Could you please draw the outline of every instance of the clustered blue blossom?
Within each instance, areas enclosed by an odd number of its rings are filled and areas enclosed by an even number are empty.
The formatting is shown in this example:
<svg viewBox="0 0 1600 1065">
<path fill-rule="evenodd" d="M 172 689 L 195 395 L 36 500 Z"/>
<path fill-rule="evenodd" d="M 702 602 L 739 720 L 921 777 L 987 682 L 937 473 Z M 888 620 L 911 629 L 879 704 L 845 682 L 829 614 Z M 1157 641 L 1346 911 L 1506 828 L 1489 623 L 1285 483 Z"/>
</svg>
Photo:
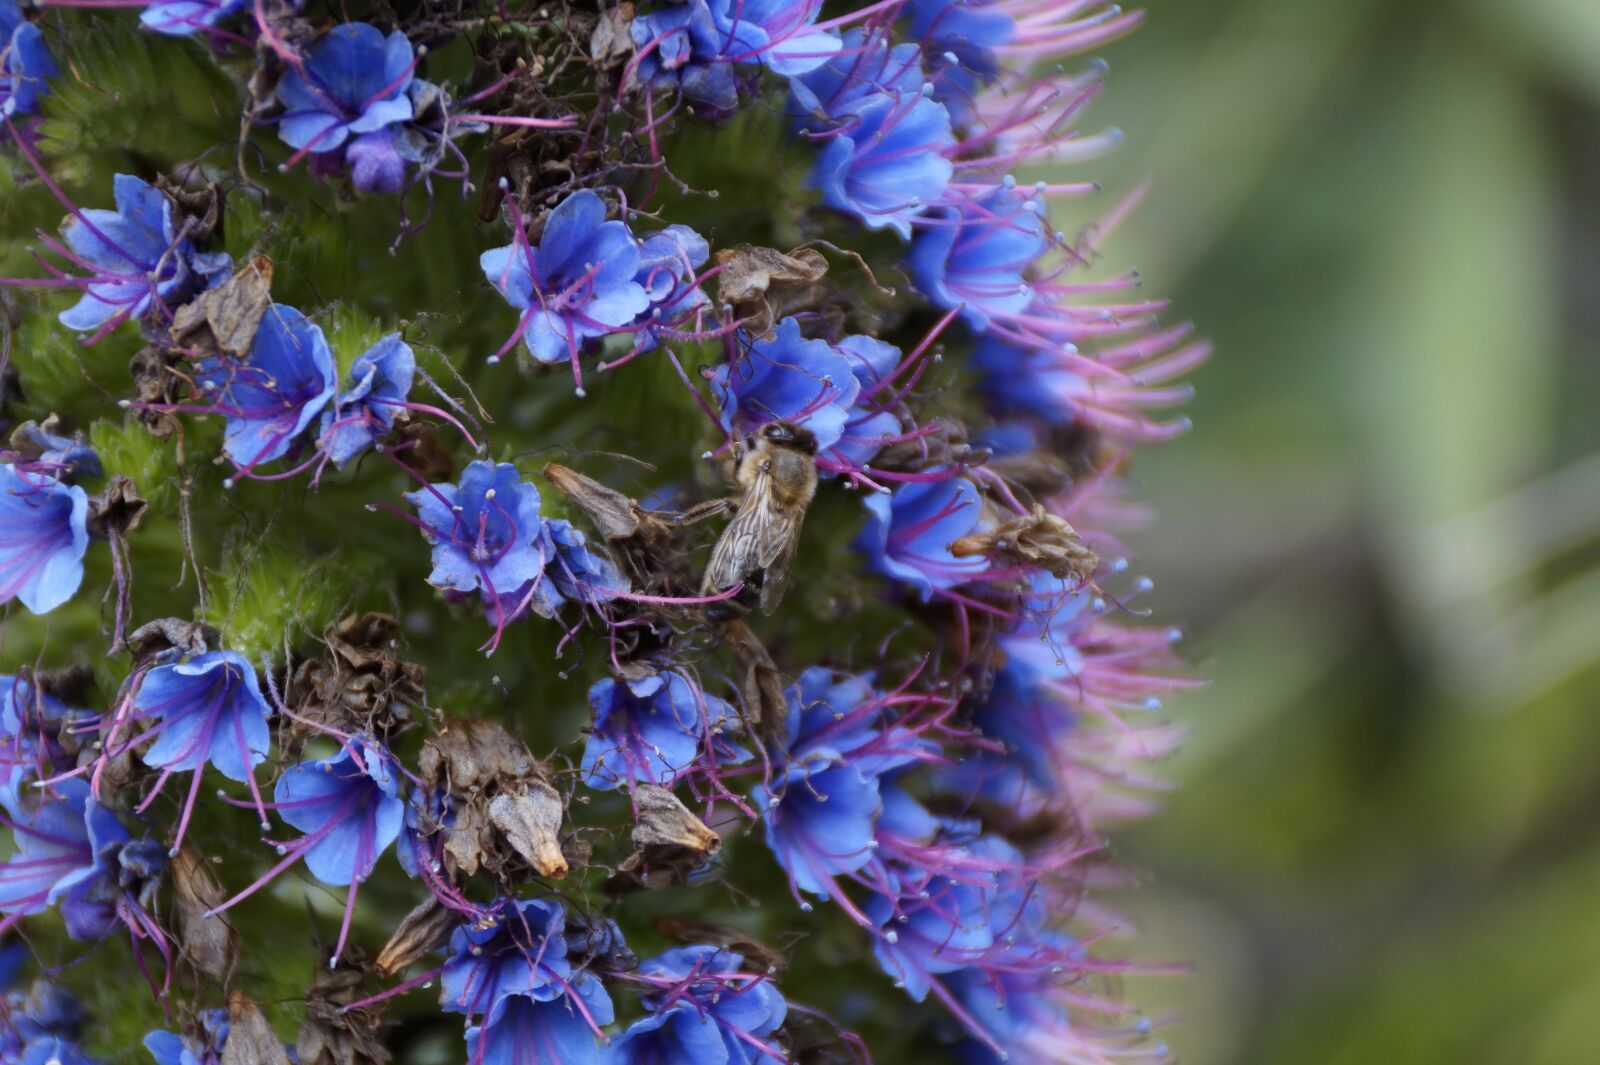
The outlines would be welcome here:
<svg viewBox="0 0 1600 1065">
<path fill-rule="evenodd" d="M 1113 38 L 1138 20 L 1113 6 L 1009 0 L 904 0 L 820 21 L 821 0 L 690 0 L 617 15 L 634 50 L 609 69 L 619 110 L 643 100 L 645 126 L 628 136 L 658 157 L 656 93 L 719 121 L 781 77 L 783 122 L 811 150 L 812 203 L 883 236 L 914 287 L 911 304 L 778 307 L 752 318 L 715 304 L 703 284 L 729 264 L 702 234 L 680 223 L 636 233 L 644 209 L 598 171 L 533 195 L 500 181 L 511 243 L 481 253 L 482 275 L 519 317 L 493 364 L 520 344 L 535 363 L 570 365 L 581 397 L 583 357 L 603 351 L 607 370 L 649 352 L 669 362 L 731 447 L 777 421 L 810 431 L 820 474 L 864 495 L 854 549 L 878 591 L 936 620 L 941 648 L 899 682 L 814 664 L 782 689 L 781 721 L 753 717 L 779 670 L 747 635 L 732 678 L 688 655 L 681 630 L 706 599 L 633 584 L 641 568 L 543 508 L 539 489 L 441 410 L 412 402 L 418 357 L 398 331 L 379 337 L 341 373 L 323 328 L 293 305 L 270 303 L 244 352 L 168 345 L 174 311 L 227 280 L 233 267 L 163 185 L 117 174 L 113 210 L 72 208 L 52 249 L 73 267 L 37 284 L 78 294 L 59 322 L 93 341 L 134 320 L 189 392 L 125 405 L 144 414 L 219 414 L 234 478 L 345 470 L 375 451 L 421 485 L 405 495 L 431 554 L 430 587 L 488 616 L 493 652 L 509 624 L 531 615 L 607 630 L 610 673 L 590 685 L 582 760 L 559 771 L 589 791 L 702 802 L 705 834 L 753 822 L 803 912 L 826 899 L 852 920 L 882 972 L 914 1001 L 939 1001 L 965 1026 L 961 1053 L 973 1061 L 1103 1060 L 1101 1036 L 1078 1022 L 1073 983 L 1098 970 L 1087 930 L 1059 919 L 1077 839 L 1028 840 L 1018 827 L 1067 822 L 1092 841 L 1101 822 L 1141 811 L 1142 760 L 1171 746 L 1171 732 L 1127 720 L 1176 686 L 1171 631 L 1131 627 L 1111 616 L 1097 582 L 1121 572 L 1120 559 L 1069 572 L 1022 560 L 999 530 L 1033 520 L 1035 536 L 1075 536 L 1066 519 L 1096 527 L 1091 485 L 1019 496 L 995 464 L 1057 447 L 1062 430 L 1087 426 L 1119 445 L 1181 431 L 1144 413 L 1187 398 L 1175 379 L 1206 356 L 1184 327 L 1155 328 L 1156 304 L 1086 305 L 1078 297 L 1135 283 L 1074 281 L 1089 252 L 1051 229 L 1048 183 L 1021 188 L 1008 171 L 1084 149 L 1067 126 L 1098 77 L 1032 80 L 1023 68 Z M 175 967 L 156 892 L 180 864 L 208 768 L 250 793 L 217 798 L 294 831 L 263 842 L 271 868 L 199 917 L 213 920 L 298 866 L 346 899 L 330 966 L 345 958 L 359 892 L 398 840 L 400 864 L 430 891 L 414 961 L 433 953 L 444 961 L 362 1005 L 439 980 L 442 1011 L 461 1015 L 470 1065 L 744 1065 L 791 1060 L 790 1005 L 752 951 L 696 942 L 637 962 L 615 921 L 494 869 L 492 892 L 462 882 L 419 842 L 448 828 L 450 846 L 543 831 L 542 845 L 568 847 L 544 765 L 524 750 L 526 771 L 456 788 L 412 774 L 385 724 L 331 725 L 297 714 L 289 686 L 319 679 L 199 638 L 134 648 L 131 670 L 105 713 L 79 708 L 60 680 L 26 671 L 0 677 L 0 818 L 14 850 L 0 865 L 0 932 L 54 909 L 73 940 L 98 943 L 118 927 Z M 402 194 L 441 171 L 456 136 L 495 124 L 569 130 L 578 116 L 475 115 L 417 72 L 433 32 L 263 16 L 243 0 L 159 0 L 140 5 L 143 26 L 163 36 L 202 34 L 217 51 L 254 43 L 276 80 L 252 83 L 254 114 L 317 175 L 345 174 L 360 191 Z M 20 426 L 0 466 L 0 600 L 45 615 L 79 592 L 92 522 L 84 481 L 106 473 L 94 449 L 48 422 Z M 22 955 L 0 943 L 0 1065 L 85 1065 L 76 1002 L 46 982 L 25 998 L 11 989 Z M 40 31 L 11 0 L 0 0 L 0 103 L 6 123 L 36 114 L 57 70 Z M 920 420 L 947 327 L 972 341 L 977 390 L 996 422 L 968 445 L 959 425 Z M 230 1013 L 211 1008 L 144 1037 L 156 1065 L 217 1065 L 229 1051 Z M 451 422 L 479 456 L 454 474 L 424 476 L 405 461 L 417 413 Z M 724 356 L 701 370 L 709 403 L 679 361 L 678 341 L 719 341 Z M 183 792 L 171 830 L 157 832 L 150 810 L 174 777 Z M 903 349 L 871 333 L 936 318 L 920 342 Z M 520 66 L 461 104 L 545 77 Z M 636 1018 L 610 1037 L 621 990 L 637 998 Z M 675 872 L 690 883 L 710 869 L 712 847 Z M 18 147 L 58 199 L 67 201 L 20 137 Z M 867 286 L 894 298 L 857 255 Z"/>
</svg>

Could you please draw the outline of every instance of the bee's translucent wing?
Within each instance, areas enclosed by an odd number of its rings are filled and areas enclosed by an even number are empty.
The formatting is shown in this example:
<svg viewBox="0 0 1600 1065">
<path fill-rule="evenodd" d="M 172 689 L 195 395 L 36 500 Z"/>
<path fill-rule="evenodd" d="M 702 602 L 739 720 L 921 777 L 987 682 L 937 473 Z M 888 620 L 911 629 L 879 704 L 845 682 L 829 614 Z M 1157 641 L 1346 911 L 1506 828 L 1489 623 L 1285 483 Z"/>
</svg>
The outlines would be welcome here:
<svg viewBox="0 0 1600 1065">
<path fill-rule="evenodd" d="M 786 568 L 793 555 L 804 513 L 803 508 L 784 507 L 773 493 L 770 473 L 764 469 L 757 474 L 738 511 L 715 546 L 702 583 L 702 594 L 715 594 L 738 584 L 758 583 L 762 589 L 761 602 L 764 610 L 770 611 L 780 597 Z"/>
</svg>

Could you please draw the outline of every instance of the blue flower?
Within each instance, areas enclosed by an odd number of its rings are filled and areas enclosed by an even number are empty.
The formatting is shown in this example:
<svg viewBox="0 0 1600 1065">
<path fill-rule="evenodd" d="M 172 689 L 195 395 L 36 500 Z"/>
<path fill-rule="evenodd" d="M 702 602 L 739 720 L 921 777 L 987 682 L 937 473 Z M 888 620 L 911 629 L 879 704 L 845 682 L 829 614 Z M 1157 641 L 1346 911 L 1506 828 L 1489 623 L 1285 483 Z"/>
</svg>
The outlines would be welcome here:
<svg viewBox="0 0 1600 1065">
<path fill-rule="evenodd" d="M 954 476 L 938 480 L 903 484 L 887 495 L 872 495 L 863 501 L 868 511 L 868 522 L 852 546 L 867 556 L 868 569 L 911 586 L 925 603 L 935 590 L 953 587 L 978 577 L 988 565 L 982 558 L 956 558 L 947 546 L 975 529 L 982 513 L 977 487 L 964 477 Z"/>
<path fill-rule="evenodd" d="M 843 437 L 851 408 L 862 388 L 849 357 L 823 340 L 802 338 L 799 321 L 792 317 L 781 320 L 772 339 L 756 339 L 735 363 L 718 367 L 710 382 L 719 404 L 721 425 L 730 432 L 749 432 L 771 421 L 784 420 L 807 428 L 814 434 L 819 451 L 829 449 Z"/>
<path fill-rule="evenodd" d="M 395 422 L 404 412 L 416 368 L 413 351 L 396 333 L 385 336 L 356 359 L 343 390 L 323 414 L 321 429 L 321 448 L 340 469 L 391 430 Z"/>
<path fill-rule="evenodd" d="M 79 800 L 76 789 L 62 790 L 64 801 L 81 802 L 91 861 L 60 878 L 53 888 L 52 898 L 59 902 L 69 935 L 76 940 L 96 940 L 108 933 L 126 913 L 148 912 L 155 904 L 155 892 L 167 867 L 167 848 L 152 838 L 134 840 L 115 813 L 98 803 L 84 786 Z M 129 927 L 141 936 L 149 930 L 136 917 Z"/>
<path fill-rule="evenodd" d="M 1076 582 L 1037 572 L 1030 579 L 1029 591 L 1022 601 L 1022 620 L 1000 639 L 1000 647 L 1005 651 L 1007 671 L 1019 686 L 1066 680 L 1081 675 L 1084 667 L 1083 655 L 1072 641 L 1073 634 L 1089 616 L 1094 593 Z"/>
<path fill-rule="evenodd" d="M 523 312 L 516 332 L 534 358 L 544 362 L 575 360 L 588 340 L 624 330 L 651 306 L 651 295 L 637 279 L 641 271 L 640 247 L 624 222 L 605 220 L 606 207 L 598 195 L 587 189 L 570 194 L 548 216 L 538 247 L 530 247 L 519 232 L 513 244 L 484 252 L 479 261 L 486 278 L 512 306 Z"/>
<path fill-rule="evenodd" d="M 610 1020 L 611 1003 L 603 988 L 581 988 L 581 974 L 575 974 L 566 945 L 566 913 L 561 904 L 549 899 L 500 899 L 486 917 L 458 927 L 450 936 L 450 955 L 440 973 L 440 1006 L 448 1013 L 491 1018 L 507 998 L 524 998 L 537 1003 L 555 1003 L 576 990 L 587 1005 L 605 999 L 606 1020 Z"/>
<path fill-rule="evenodd" d="M 52 1036 L 29 1043 L 21 1057 L 18 1061 L 18 1065 L 98 1065 L 98 1061 L 87 1056 L 75 1042 Z"/>
<path fill-rule="evenodd" d="M 474 461 L 462 472 L 459 485 L 437 484 L 407 494 L 406 498 L 416 506 L 425 535 L 433 545 L 430 585 L 448 592 L 480 594 L 484 602 L 497 610 L 501 622 L 511 619 L 519 604 L 530 600 L 538 608 L 550 603 L 534 594 L 543 586 L 555 591 L 544 578 L 548 560 L 538 489 L 523 480 L 512 464 Z"/>
<path fill-rule="evenodd" d="M 30 420 L 17 427 L 11 435 L 11 446 L 27 458 L 30 468 L 40 469 L 61 479 L 96 478 L 102 476 L 103 470 L 99 456 L 80 433 L 69 436 L 54 432 L 57 424 L 52 416 L 41 424 Z"/>
<path fill-rule="evenodd" d="M 322 330 L 298 310 L 283 304 L 273 304 L 262 318 L 247 357 L 243 362 L 222 356 L 207 359 L 202 365 L 198 384 L 225 420 L 224 450 L 239 467 L 247 469 L 285 455 L 298 437 L 333 400 L 337 387 L 337 371 Z"/>
<path fill-rule="evenodd" d="M 141 24 L 154 32 L 170 36 L 186 36 L 212 27 L 224 18 L 246 7 L 250 0 L 156 0 L 147 5 L 140 15 Z"/>
<path fill-rule="evenodd" d="M 679 776 L 694 765 L 708 736 L 737 716 L 729 704 L 698 689 L 679 673 L 669 672 L 621 682 L 606 677 L 592 686 L 587 697 L 595 715 L 582 760 L 583 779 L 589 786 L 603 791 L 643 781 L 669 787 Z"/>
<path fill-rule="evenodd" d="M 676 83 L 687 99 L 696 103 L 703 117 L 719 117 L 732 113 L 737 108 L 739 82 L 731 61 L 722 54 L 728 38 L 717 26 L 705 0 L 689 0 L 683 3 L 670 3 L 634 18 L 629 30 L 638 56 L 638 77 L 646 84 L 659 88 Z"/>
<path fill-rule="evenodd" d="M 841 39 L 832 33 L 811 29 L 823 5 L 817 0 L 709 0 L 708 5 L 714 26 L 725 35 L 724 53 L 734 62 L 759 62 L 775 73 L 790 77 L 803 74 L 824 64 L 841 49 Z"/>
<path fill-rule="evenodd" d="M 911 220 L 942 198 L 954 169 L 946 153 L 954 144 L 948 112 L 940 102 L 917 95 L 902 99 L 886 95 L 862 107 L 851 125 L 830 134 L 817 158 L 809 182 L 821 191 L 823 204 L 860 219 L 870 229 L 889 228 L 906 240 L 911 235 Z"/>
<path fill-rule="evenodd" d="M 705 944 L 673 949 L 640 964 L 635 975 L 650 989 L 641 996 L 650 1013 L 632 1024 L 614 1044 L 610 1060 L 616 1065 L 741 1065 L 764 1061 L 780 1062 L 787 1060 L 776 1048 L 770 1052 L 763 1050 L 764 1040 L 783 1024 L 787 1011 L 787 1001 L 767 977 L 749 975 L 743 958 L 737 953 Z"/>
<path fill-rule="evenodd" d="M 640 267 L 636 279 L 648 295 L 649 305 L 644 317 L 649 324 L 641 332 L 635 346 L 638 350 L 650 350 L 658 341 L 658 332 L 686 319 L 697 311 L 710 305 L 710 299 L 696 282 L 696 270 L 710 258 L 708 242 L 691 228 L 680 225 L 672 225 L 647 237 L 640 245 Z"/>
<path fill-rule="evenodd" d="M 85 803 L 89 800 L 88 785 L 77 777 L 60 782 L 54 789 L 58 799 L 45 791 L 9 805 L 0 823 L 11 830 L 17 852 L 0 866 L 0 913 L 11 915 L 0 927 L 11 927 L 17 917 L 43 912 L 57 901 L 56 886 L 67 875 L 92 864 L 94 858 L 85 817 Z"/>
<path fill-rule="evenodd" d="M 14 0 L 0 0 L 0 117 L 11 118 L 32 114 L 37 110 L 39 98 L 49 93 L 47 79 L 57 76 L 59 72 L 45 45 L 43 36 L 38 27 L 27 21 Z"/>
<path fill-rule="evenodd" d="M 961 308 L 961 315 L 974 330 L 983 331 L 996 319 L 1004 320 L 1024 313 L 1036 296 L 1025 279 L 1027 268 L 1049 248 L 1051 239 L 1041 215 L 1043 204 L 1002 186 L 980 198 L 943 212 L 943 223 L 928 226 L 913 243 L 907 262 L 918 290 L 934 304 L 945 309 Z"/>
<path fill-rule="evenodd" d="M 288 69 L 277 86 L 276 96 L 286 109 L 277 126 L 280 138 L 294 148 L 320 154 L 335 152 L 351 140 L 353 152 L 384 150 L 388 126 L 410 120 L 414 111 L 408 89 L 413 79 L 414 51 L 405 34 L 397 30 L 385 37 L 375 26 L 361 22 L 339 24 L 307 50 L 302 65 Z"/>
<path fill-rule="evenodd" d="M 31 812 L 20 802 L 9 802 L 5 825 L 13 831 L 18 853 L 0 867 L 0 912 L 20 916 L 37 913 L 59 903 L 69 936 L 77 940 L 99 940 L 117 923 L 119 902 L 138 908 L 151 903 L 155 886 L 166 864 L 164 850 L 152 840 L 134 841 L 115 814 L 95 801 L 85 780 L 71 777 L 52 786 L 56 797 L 41 792 Z"/>
<path fill-rule="evenodd" d="M 922 51 L 916 44 L 893 44 L 888 32 L 876 31 L 868 35 L 858 28 L 845 31 L 841 52 L 821 66 L 789 82 L 788 113 L 797 130 L 817 132 L 852 122 L 867 107 L 876 105 L 885 99 L 906 100 L 917 97 L 923 92 Z"/>
<path fill-rule="evenodd" d="M 145 1036 L 143 1044 L 155 1060 L 156 1065 L 216 1065 L 220 1060 L 230 1029 L 229 1013 L 222 1009 L 212 1009 L 204 1012 L 190 1034 L 186 1036 L 163 1030 L 152 1031 Z"/>
<path fill-rule="evenodd" d="M 916 1001 L 924 1000 L 935 976 L 960 970 L 980 959 L 996 944 L 989 894 L 982 885 L 942 877 L 916 885 L 909 898 L 895 901 L 876 896 L 868 903 L 868 915 L 883 932 L 874 940 L 874 952 L 881 967 Z"/>
<path fill-rule="evenodd" d="M 62 228 L 66 243 L 77 258 L 94 270 L 78 303 L 57 316 L 70 329 L 88 333 L 144 315 L 150 308 L 181 300 L 194 290 L 226 278 L 232 262 L 225 253 L 199 253 L 181 229 L 175 206 L 164 193 L 137 177 L 120 174 L 114 176 L 115 210 L 83 209 L 70 216 Z"/>
<path fill-rule="evenodd" d="M 1073 422 L 1077 404 L 1089 389 L 1086 380 L 1044 351 L 1031 350 L 992 335 L 982 337 L 973 353 L 971 365 L 978 374 L 978 387 L 993 408 L 1000 412 L 1032 415 L 1055 425 L 1068 425 Z"/>
<path fill-rule="evenodd" d="M 153 669 L 143 679 L 132 699 L 133 712 L 151 724 L 145 735 L 155 735 L 155 742 L 142 754 L 146 765 L 169 772 L 200 770 L 208 761 L 223 775 L 235 781 L 246 781 L 253 767 L 266 759 L 271 740 L 267 719 L 271 712 L 262 695 L 254 668 L 246 658 L 233 651 L 219 650 Z"/>
<path fill-rule="evenodd" d="M 475 1065 L 601 1065 L 611 1060 L 599 1042 L 597 1027 L 613 1021 L 613 1004 L 600 981 L 582 972 L 571 981 L 570 993 L 548 1001 L 516 995 L 499 999 L 481 1025 L 468 1027 L 466 1035 L 467 1060 Z"/>
<path fill-rule="evenodd" d="M 60 741 L 61 730 L 72 717 L 87 714 L 83 711 L 72 711 L 25 677 L 0 675 L 0 803 L 14 808 L 20 800 L 23 786 L 33 778 L 46 775 L 55 767 L 67 765 L 70 757 Z"/>
<path fill-rule="evenodd" d="M 900 418 L 880 405 L 889 401 L 890 396 L 878 394 L 889 390 L 878 387 L 890 376 L 901 361 L 901 351 L 890 344 L 864 335 L 850 335 L 832 345 L 849 360 L 852 373 L 860 385 L 857 399 L 849 411 L 840 439 L 828 452 L 828 456 L 846 468 L 860 468 L 870 462 L 887 442 L 899 436 L 902 430 Z"/>
<path fill-rule="evenodd" d="M 274 788 L 274 806 L 286 822 L 307 834 L 290 848 L 320 881 L 333 886 L 347 886 L 367 879 L 380 855 L 398 838 L 404 814 L 404 801 L 398 797 L 393 760 L 377 743 L 357 737 L 347 742 L 336 756 L 298 763 L 286 770 Z"/>
<path fill-rule="evenodd" d="M 90 540 L 87 527 L 88 497 L 82 488 L 66 485 L 47 473 L 27 471 L 9 463 L 0 464 L 0 604 L 18 598 L 33 614 L 45 614 L 68 600 L 78 589 L 83 579 L 83 558 Z"/>
<path fill-rule="evenodd" d="M 545 522 L 542 534 L 545 538 L 546 570 L 557 592 L 569 599 L 591 605 L 613 598 L 616 594 L 630 590 L 630 584 L 609 557 L 590 548 L 585 535 L 568 521 L 558 519 Z"/>
</svg>

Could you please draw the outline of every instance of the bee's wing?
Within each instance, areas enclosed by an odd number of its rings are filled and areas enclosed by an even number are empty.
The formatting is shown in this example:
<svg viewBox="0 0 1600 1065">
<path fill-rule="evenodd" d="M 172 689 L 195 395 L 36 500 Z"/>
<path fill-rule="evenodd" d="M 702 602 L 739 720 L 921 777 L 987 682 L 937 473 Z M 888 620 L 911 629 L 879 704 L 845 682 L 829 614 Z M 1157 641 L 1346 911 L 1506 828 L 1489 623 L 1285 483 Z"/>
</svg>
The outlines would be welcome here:
<svg viewBox="0 0 1600 1065">
<path fill-rule="evenodd" d="M 773 493 L 770 473 L 763 468 L 757 475 L 734 517 L 715 546 L 703 580 L 703 594 L 715 594 L 762 574 L 762 606 L 769 611 L 781 595 L 782 572 L 773 572 L 780 560 L 784 567 L 792 556 L 804 510 L 783 507 Z M 775 580 L 780 587 L 776 594 L 768 592 L 767 586 Z"/>
<path fill-rule="evenodd" d="M 761 589 L 760 605 L 764 614 L 772 614 L 782 597 L 786 586 L 789 569 L 796 552 L 805 511 L 805 507 L 791 507 L 776 515 L 769 542 L 763 545 L 764 551 L 760 561 L 765 573 Z"/>
</svg>

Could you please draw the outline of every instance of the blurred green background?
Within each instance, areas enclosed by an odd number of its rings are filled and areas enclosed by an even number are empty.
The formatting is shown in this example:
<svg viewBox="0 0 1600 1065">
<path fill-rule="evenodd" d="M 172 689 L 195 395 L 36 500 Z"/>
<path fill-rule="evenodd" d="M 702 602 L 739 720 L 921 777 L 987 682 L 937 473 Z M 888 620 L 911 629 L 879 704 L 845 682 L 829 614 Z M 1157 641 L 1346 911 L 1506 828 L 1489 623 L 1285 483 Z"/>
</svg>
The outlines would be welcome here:
<svg viewBox="0 0 1600 1065">
<path fill-rule="evenodd" d="M 1111 86 L 1091 118 L 1127 131 L 1123 150 L 1095 166 L 1112 190 L 1153 174 L 1149 199 L 1106 250 L 1217 342 L 1214 362 L 1197 376 L 1193 434 L 1140 460 L 1141 482 L 1160 519 L 1132 538 L 1161 615 L 1190 622 L 1189 652 L 1212 685 L 1174 704 L 1192 737 L 1168 771 L 1180 785 L 1164 815 L 1120 839 L 1121 853 L 1146 882 L 1125 901 L 1141 928 L 1136 948 L 1148 960 L 1192 959 L 1193 975 L 1137 978 L 1130 993 L 1179 1019 L 1166 1038 L 1187 1065 L 1586 1063 L 1600 1059 L 1600 358 L 1600 2 L 1584 0 L 1152 0 L 1145 28 L 1107 50 Z"/>
</svg>

